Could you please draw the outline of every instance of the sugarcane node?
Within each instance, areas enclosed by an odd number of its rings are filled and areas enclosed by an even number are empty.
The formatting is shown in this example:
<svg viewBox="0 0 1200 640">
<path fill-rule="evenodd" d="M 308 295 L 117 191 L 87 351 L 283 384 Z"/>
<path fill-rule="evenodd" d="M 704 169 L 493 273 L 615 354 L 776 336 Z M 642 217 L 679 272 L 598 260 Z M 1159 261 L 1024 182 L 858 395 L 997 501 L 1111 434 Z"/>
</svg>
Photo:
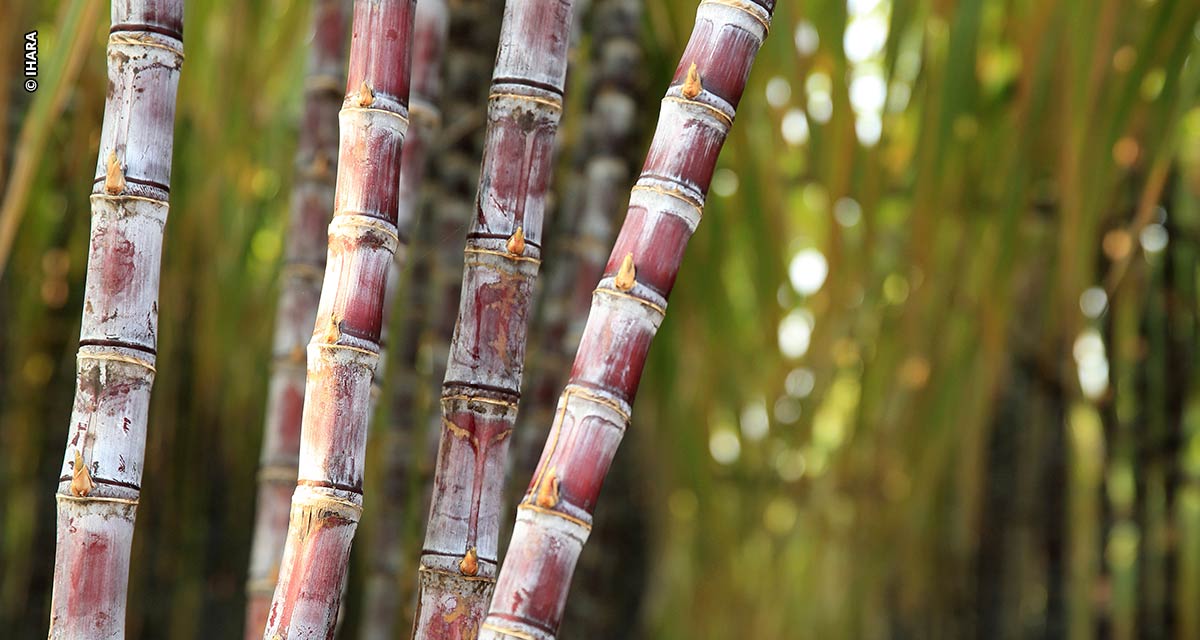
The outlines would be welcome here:
<svg viewBox="0 0 1200 640">
<path fill-rule="evenodd" d="M 374 97 L 372 89 L 364 80 L 361 84 L 358 93 L 358 105 L 365 108 L 371 106 L 374 101 Z"/>
<path fill-rule="evenodd" d="M 514 232 L 507 241 L 506 246 L 509 253 L 518 256 L 523 255 L 526 245 L 522 226 L 518 226 Z"/>
<path fill-rule="evenodd" d="M 559 480 L 556 474 L 556 469 L 552 468 L 540 484 L 536 499 L 537 506 L 548 509 L 554 508 L 559 503 Z"/>
<path fill-rule="evenodd" d="M 73 495 L 80 497 L 86 497 L 94 487 L 94 483 L 91 478 L 86 465 L 80 452 L 77 448 L 74 452 L 73 476 L 70 486 L 70 490 Z"/>
<path fill-rule="evenodd" d="M 621 291 L 628 291 L 633 288 L 636 282 L 636 270 L 632 253 L 628 253 L 623 260 L 614 280 L 614 285 Z"/>
<path fill-rule="evenodd" d="M 475 547 L 471 547 L 466 553 L 459 564 L 459 569 L 462 574 L 468 576 L 475 576 L 478 572 L 478 559 L 477 552 Z"/>
<path fill-rule="evenodd" d="M 114 149 L 108 156 L 106 163 L 106 175 L 104 185 L 105 192 L 111 195 L 116 195 L 124 191 L 126 184 L 124 174 Z"/>
<path fill-rule="evenodd" d="M 697 69 L 697 65 L 693 62 L 690 66 L 684 83 L 681 90 L 682 95 L 688 99 L 693 99 L 699 95 L 703 89 L 701 79 Z"/>
</svg>

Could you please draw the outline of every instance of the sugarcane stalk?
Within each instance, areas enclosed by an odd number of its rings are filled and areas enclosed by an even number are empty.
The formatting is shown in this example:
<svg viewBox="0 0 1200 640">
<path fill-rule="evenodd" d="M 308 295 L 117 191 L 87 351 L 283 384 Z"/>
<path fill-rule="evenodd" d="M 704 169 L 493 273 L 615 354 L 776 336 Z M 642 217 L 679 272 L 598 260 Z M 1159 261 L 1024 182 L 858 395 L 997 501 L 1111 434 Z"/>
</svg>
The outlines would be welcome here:
<svg viewBox="0 0 1200 640">
<path fill-rule="evenodd" d="M 1100 492 L 1106 455 L 1106 446 L 1101 416 L 1094 406 L 1081 400 L 1076 400 L 1071 407 L 1065 427 L 1067 431 L 1069 476 L 1068 481 L 1068 512 L 1066 519 L 1069 541 L 1068 575 L 1066 588 L 1067 610 L 1067 638 L 1075 639 L 1095 638 L 1096 622 L 1093 600 L 1093 594 L 1100 571 L 1100 535 L 1097 524 L 1101 507 Z"/>
<path fill-rule="evenodd" d="M 589 532 L 599 490 L 629 420 L 632 404 L 652 338 L 660 325 L 687 241 L 698 224 L 717 157 L 728 132 L 754 58 L 768 32 L 774 0 L 702 0 L 694 30 L 661 108 L 659 122 L 641 176 L 631 192 L 629 210 L 592 301 L 592 308 L 539 465 L 520 505 L 508 554 L 479 640 L 514 638 L 545 640 L 557 635 L 575 565 Z"/>
<path fill-rule="evenodd" d="M 277 579 L 288 526 L 291 495 L 296 483 L 305 385 L 305 346 L 315 321 L 326 257 L 326 231 L 334 199 L 334 180 L 338 149 L 337 113 L 340 107 L 344 80 L 350 3 L 345 0 L 320 0 L 312 10 L 312 41 L 304 90 L 305 104 L 296 156 L 297 171 L 291 198 L 279 305 L 276 314 L 272 369 L 259 472 L 255 525 L 246 589 L 247 599 L 245 638 L 261 638 Z"/>
<path fill-rule="evenodd" d="M 392 381 L 392 408 L 388 424 L 377 434 L 382 450 L 381 471 L 382 495 L 373 513 L 374 525 L 365 584 L 362 638 L 381 639 L 396 637 L 402 600 L 399 596 L 404 559 L 402 532 L 410 463 L 413 457 L 414 403 L 418 381 L 416 367 L 421 335 L 420 329 L 427 284 L 427 260 L 420 259 L 413 269 L 422 268 L 408 283 L 406 306 L 410 314 L 399 352 L 402 369 L 395 372 Z M 445 0 L 419 0 L 415 17 L 410 105 L 411 122 L 402 154 L 398 218 L 400 228 L 412 229 L 420 209 L 422 187 L 430 146 L 440 123 L 440 64 L 445 43 L 449 16 Z M 384 310 L 384 331 L 388 327 L 405 260 L 403 252 L 397 252 L 388 281 L 388 295 Z"/>
<path fill-rule="evenodd" d="M 420 593 L 414 631 L 415 638 L 474 638 L 487 608 L 498 563 L 498 531 L 508 445 L 519 401 L 530 303 L 541 256 L 541 232 L 565 77 L 572 4 L 570 0 L 511 0 L 506 3 L 490 95 L 485 149 L 474 216 L 467 237 L 458 318 L 450 349 L 441 398 L 442 426 L 429 519 L 420 568 Z"/>
<path fill-rule="evenodd" d="M 593 3 L 586 25 L 591 35 L 586 114 L 573 166 L 574 175 L 553 219 L 555 231 L 548 252 L 546 279 L 540 294 L 536 353 L 531 354 L 528 399 L 515 434 L 515 473 L 510 473 L 507 505 L 518 501 L 537 462 L 590 307 L 592 287 L 602 277 L 609 251 L 627 204 L 628 190 L 641 149 L 638 143 L 639 108 L 645 93 L 638 74 L 642 61 L 640 35 L 642 0 L 599 0 Z M 606 483 L 611 501 L 589 540 L 590 551 L 583 553 L 578 568 L 577 588 L 564 614 L 564 625 L 582 630 L 592 637 L 611 637 L 631 634 L 629 620 L 637 618 L 647 568 L 644 563 L 646 514 L 639 496 L 638 475 L 629 457 L 615 461 Z M 625 559 L 618 567 L 609 560 L 617 554 Z"/>
<path fill-rule="evenodd" d="M 638 34 L 642 10 L 642 0 L 599 0 L 591 11 L 591 54 L 593 69 L 589 82 L 589 103 L 578 155 L 574 161 L 572 185 L 557 212 L 555 224 L 560 233 L 550 251 L 556 258 L 542 288 L 536 361 L 532 357 L 530 407 L 521 419 L 524 425 L 546 417 L 545 425 L 551 421 L 557 398 L 591 306 L 591 285 L 601 277 L 617 223 L 627 201 L 625 187 L 633 170 L 639 84 L 636 71 L 642 62 Z M 518 470 L 532 472 L 546 435 L 541 429 L 521 427 L 516 434 Z"/>
<path fill-rule="evenodd" d="M 1137 638 L 1139 551 L 1142 544 L 1140 528 L 1136 519 L 1137 495 L 1136 423 L 1140 412 L 1138 393 L 1139 353 L 1142 341 L 1140 330 L 1143 305 L 1141 273 L 1127 274 L 1128 280 L 1116 291 L 1112 301 L 1112 326 L 1115 424 L 1113 430 L 1110 463 L 1106 473 L 1106 491 L 1112 523 L 1107 535 L 1105 560 L 1112 582 L 1111 637 L 1115 640 Z"/>
<path fill-rule="evenodd" d="M 278 583 L 268 615 L 265 638 L 331 637 L 336 623 L 352 540 L 361 513 L 363 472 L 372 380 L 379 353 L 386 280 L 402 235 L 397 223 L 401 152 L 409 118 L 408 99 L 415 0 L 356 0 L 345 98 L 339 115 L 340 139 L 333 219 L 329 227 L 327 263 L 314 331 L 307 349 L 308 363 L 297 484 L 292 501 L 288 533 Z"/>
<path fill-rule="evenodd" d="M 462 249 L 474 205 L 486 130 L 489 81 L 498 41 L 503 4 L 502 0 L 457 0 L 450 14 L 441 109 L 445 125 L 439 129 L 429 161 L 427 212 L 422 217 L 430 251 L 423 291 L 426 312 L 423 320 L 424 354 L 430 372 L 422 378 L 431 386 L 422 393 L 433 399 L 439 396 L 457 316 L 462 278 L 463 254 Z M 420 506 L 413 505 L 406 518 L 408 529 L 416 533 L 405 552 L 418 557 L 431 498 L 433 473 L 441 431 L 441 408 L 429 407 L 417 417 L 422 428 L 414 432 L 410 451 L 415 467 L 409 477 L 421 498 Z"/>
<path fill-rule="evenodd" d="M 504 11 L 502 0 L 459 0 L 451 12 L 445 69 L 445 97 L 443 104 L 446 125 L 439 133 L 436 152 L 431 159 L 429 187 L 431 192 L 429 218 L 434 236 L 434 259 L 429 273 L 430 311 L 427 323 L 431 336 L 431 381 L 434 395 L 439 395 L 458 314 L 463 270 L 463 245 L 474 205 L 485 138 L 490 75 L 498 42 L 500 22 L 494 17 Z M 420 471 L 421 485 L 430 485 L 441 431 L 441 411 L 430 411 Z M 421 525 L 428 512 L 429 491 L 421 513 Z"/>
<path fill-rule="evenodd" d="M 167 218 L 176 97 L 182 61 L 183 4 L 181 0 L 129 0 L 112 3 L 108 55 L 109 86 L 91 200 L 92 226 L 77 365 L 77 382 L 70 429 L 57 492 L 58 527 L 49 638 L 123 638 L 131 545 L 141 482 L 150 395 L 156 368 L 158 294 L 164 226 Z"/>
<path fill-rule="evenodd" d="M 1200 376 L 1193 375 L 1184 395 L 1180 424 L 1181 446 L 1176 453 L 1179 476 L 1177 482 L 1173 517 L 1178 542 L 1174 568 L 1176 578 L 1174 590 L 1175 632 L 1174 637 L 1180 639 L 1200 637 L 1200 612 L 1194 605 L 1200 598 Z M 1200 272 L 1197 260 L 1200 255 L 1195 239 L 1200 228 L 1200 200 L 1186 196 L 1185 180 L 1178 183 L 1173 218 L 1179 235 L 1193 240 L 1172 243 L 1174 256 L 1172 267 L 1179 275 L 1173 283 L 1179 312 L 1195 328 L 1200 308 L 1197 286 Z M 1191 337 L 1198 335 L 1193 330 Z"/>
</svg>

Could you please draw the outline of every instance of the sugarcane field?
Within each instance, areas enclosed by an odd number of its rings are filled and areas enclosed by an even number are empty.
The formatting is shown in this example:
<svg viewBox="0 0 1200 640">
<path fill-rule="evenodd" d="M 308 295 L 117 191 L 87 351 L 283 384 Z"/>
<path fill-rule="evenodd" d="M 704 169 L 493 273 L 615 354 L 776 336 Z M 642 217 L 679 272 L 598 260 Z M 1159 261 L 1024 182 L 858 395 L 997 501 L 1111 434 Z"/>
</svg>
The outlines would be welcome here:
<svg viewBox="0 0 1200 640">
<path fill-rule="evenodd" d="M 0 318 L 0 640 L 242 639 L 247 640 L 1200 640 L 1200 1 L 1173 0 L 3 0 L 0 12 Z"/>
</svg>

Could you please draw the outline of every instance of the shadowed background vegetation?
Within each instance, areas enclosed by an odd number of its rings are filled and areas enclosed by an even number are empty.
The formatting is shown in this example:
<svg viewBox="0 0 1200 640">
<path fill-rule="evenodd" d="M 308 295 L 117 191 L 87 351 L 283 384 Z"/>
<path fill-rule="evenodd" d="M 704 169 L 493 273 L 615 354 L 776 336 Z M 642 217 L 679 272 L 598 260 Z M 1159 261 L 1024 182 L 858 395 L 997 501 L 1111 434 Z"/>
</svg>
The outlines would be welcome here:
<svg viewBox="0 0 1200 640">
<path fill-rule="evenodd" d="M 1200 99 L 1200 4 L 1187 0 L 852 0 L 848 2 L 784 1 L 757 63 L 651 358 L 613 481 L 598 506 L 596 536 L 583 555 L 562 637 L 733 638 L 1200 638 Z M 307 3 L 189 1 L 161 293 L 159 353 L 130 586 L 129 631 L 133 638 L 229 638 L 240 634 L 271 338 L 299 115 L 309 15 Z M 47 625 L 54 549 L 54 491 L 70 412 L 89 224 L 88 202 L 103 111 L 107 7 L 92 0 L 12 0 L 0 21 L 0 392 L 0 625 L 10 637 L 40 637 Z M 645 6 L 642 122 L 647 133 L 691 26 L 696 0 L 654 0 Z M 577 150 L 588 57 L 574 55 L 560 164 L 567 166 Z M 374 536 L 370 483 L 341 637 L 357 634 L 366 539 Z M 41 88 L 30 95 L 21 87 L 21 34 L 39 30 Z M 404 537 L 415 554 L 426 513 L 414 505 Z M 464 242 L 461 231 L 429 238 L 414 254 Z M 417 373 L 428 379 L 435 347 L 427 329 Z M 425 379 L 417 408 L 428 412 L 435 383 Z M 396 596 L 411 601 L 416 572 Z M 483 123 L 444 123 L 458 134 Z"/>
</svg>

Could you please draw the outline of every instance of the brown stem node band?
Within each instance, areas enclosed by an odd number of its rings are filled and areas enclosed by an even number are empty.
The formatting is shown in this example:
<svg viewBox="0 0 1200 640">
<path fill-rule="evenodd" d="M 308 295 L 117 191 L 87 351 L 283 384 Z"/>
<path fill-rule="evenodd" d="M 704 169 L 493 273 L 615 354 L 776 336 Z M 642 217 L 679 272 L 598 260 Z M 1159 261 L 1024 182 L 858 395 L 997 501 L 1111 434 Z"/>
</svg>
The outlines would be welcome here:
<svg viewBox="0 0 1200 640">
<path fill-rule="evenodd" d="M 473 247 L 467 247 L 463 252 L 470 254 L 480 254 L 501 256 L 516 261 L 521 261 L 528 262 L 540 265 L 541 261 L 536 258 L 518 255 L 516 255 L 508 251 L 503 252 Z"/>
<path fill-rule="evenodd" d="M 614 281 L 615 286 L 622 291 L 628 291 L 632 289 L 636 282 L 636 270 L 632 253 L 628 253 L 623 260 Z"/>
<path fill-rule="evenodd" d="M 130 499 L 96 496 L 84 497 L 68 495 L 60 493 L 56 493 L 55 498 L 57 502 L 72 502 L 82 504 L 105 504 L 120 505 L 124 507 L 131 507 L 135 508 L 140 505 L 138 499 Z"/>
<path fill-rule="evenodd" d="M 514 255 L 518 256 L 523 255 L 526 245 L 522 226 L 518 226 L 516 230 L 508 240 L 506 244 L 507 250 Z"/>
<path fill-rule="evenodd" d="M 727 126 L 732 126 L 733 119 L 727 114 L 713 106 L 699 101 L 693 100 L 694 96 L 682 98 L 678 98 L 671 96 L 666 96 L 664 99 L 668 101 L 697 106 L 706 110 L 713 114 Z"/>
<path fill-rule="evenodd" d="M 525 503 L 520 503 L 517 508 L 521 510 L 534 512 L 557 518 L 570 523 L 576 526 L 585 532 L 590 533 L 592 525 L 581 519 L 558 510 L 544 508 L 535 504 Z"/>
<path fill-rule="evenodd" d="M 657 193 L 679 200 L 694 209 L 698 218 L 703 218 L 703 206 L 697 203 L 690 197 L 678 190 L 648 185 L 635 185 L 632 189 L 633 192 L 640 191 Z"/>
<path fill-rule="evenodd" d="M 555 100 L 520 94 L 510 93 L 491 93 L 489 96 L 489 101 L 505 98 L 524 100 L 547 106 L 558 111 L 562 111 L 562 106 L 561 102 Z"/>
<path fill-rule="evenodd" d="M 684 83 L 681 90 L 682 95 L 686 98 L 693 99 L 700 94 L 703 88 L 700 76 L 697 69 L 697 65 L 693 62 L 690 66 Z"/>
<path fill-rule="evenodd" d="M 108 353 L 79 353 L 76 360 L 110 361 L 136 365 L 147 369 L 152 373 L 156 373 L 156 369 L 154 365 L 148 361 L 143 359 L 134 357 Z"/>
<path fill-rule="evenodd" d="M 91 492 L 94 487 L 94 483 L 91 478 L 86 465 L 80 452 L 77 448 L 74 453 L 73 477 L 70 486 L 70 491 L 74 496 L 85 497 Z"/>
<path fill-rule="evenodd" d="M 726 6 L 740 11 L 748 15 L 761 24 L 764 30 L 764 36 L 770 33 L 770 22 L 766 19 L 757 11 L 753 10 L 743 2 L 736 0 L 702 0 L 700 4 L 703 5 L 709 4 Z"/>
<path fill-rule="evenodd" d="M 522 640 L 535 640 L 533 636 L 523 632 L 507 627 L 500 626 L 489 622 L 483 622 L 482 629 L 493 631 L 503 635 L 508 636 Z"/>
<path fill-rule="evenodd" d="M 116 195 L 124 191 L 126 184 L 125 178 L 119 161 L 115 151 L 110 151 L 106 163 L 106 175 L 104 185 L 105 192 L 111 195 Z"/>
<path fill-rule="evenodd" d="M 466 553 L 459 564 L 460 572 L 464 575 L 469 576 L 473 576 L 477 575 L 479 567 L 476 548 L 472 546 Z"/>
<path fill-rule="evenodd" d="M 142 46 L 160 49 L 167 51 L 177 56 L 183 61 L 184 53 L 180 48 L 174 47 L 158 41 L 147 35 L 141 34 L 120 33 L 116 34 L 111 34 L 108 41 L 109 45 L 121 45 Z"/>
</svg>

